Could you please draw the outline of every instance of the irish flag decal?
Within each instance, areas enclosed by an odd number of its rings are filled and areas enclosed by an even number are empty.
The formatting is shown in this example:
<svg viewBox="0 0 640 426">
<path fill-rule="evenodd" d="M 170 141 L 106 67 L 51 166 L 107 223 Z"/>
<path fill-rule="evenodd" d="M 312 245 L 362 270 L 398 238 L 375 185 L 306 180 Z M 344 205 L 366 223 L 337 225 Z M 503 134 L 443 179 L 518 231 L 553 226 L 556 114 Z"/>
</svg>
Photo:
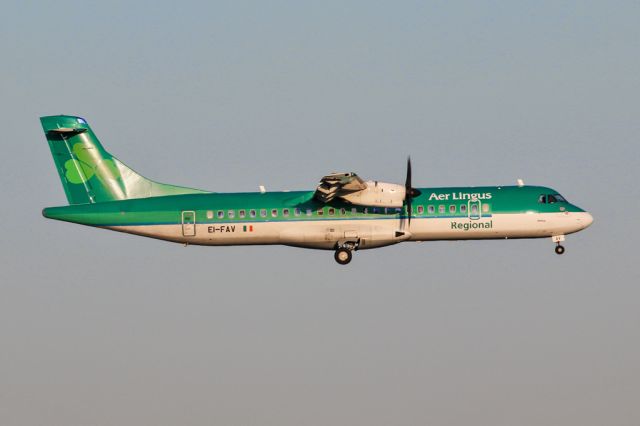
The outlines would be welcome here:
<svg viewBox="0 0 640 426">
<path fill-rule="evenodd" d="M 243 232 L 253 232 L 253 227 L 252 225 L 246 226 L 247 225 L 243 226 Z"/>
</svg>

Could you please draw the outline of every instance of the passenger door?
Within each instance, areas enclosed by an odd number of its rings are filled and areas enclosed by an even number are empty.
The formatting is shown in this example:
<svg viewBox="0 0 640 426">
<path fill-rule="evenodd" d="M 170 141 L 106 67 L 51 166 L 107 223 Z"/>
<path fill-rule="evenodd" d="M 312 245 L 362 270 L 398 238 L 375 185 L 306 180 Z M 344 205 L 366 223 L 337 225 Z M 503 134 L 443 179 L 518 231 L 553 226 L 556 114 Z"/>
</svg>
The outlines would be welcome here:
<svg viewBox="0 0 640 426">
<path fill-rule="evenodd" d="M 191 237 L 196 235 L 196 226 L 195 211 L 182 211 L 182 232 L 183 236 L 187 237 Z"/>
</svg>

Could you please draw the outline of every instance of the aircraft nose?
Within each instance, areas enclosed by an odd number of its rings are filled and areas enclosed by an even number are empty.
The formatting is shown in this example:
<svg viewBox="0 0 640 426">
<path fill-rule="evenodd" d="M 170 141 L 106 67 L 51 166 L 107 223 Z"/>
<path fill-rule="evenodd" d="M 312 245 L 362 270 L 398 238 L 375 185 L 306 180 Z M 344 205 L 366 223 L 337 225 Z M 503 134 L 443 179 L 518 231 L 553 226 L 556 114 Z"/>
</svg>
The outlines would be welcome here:
<svg viewBox="0 0 640 426">
<path fill-rule="evenodd" d="M 580 213 L 577 219 L 581 227 L 581 229 L 584 229 L 590 226 L 593 222 L 593 217 L 590 213 L 586 212 L 582 212 L 584 213 Z"/>
</svg>

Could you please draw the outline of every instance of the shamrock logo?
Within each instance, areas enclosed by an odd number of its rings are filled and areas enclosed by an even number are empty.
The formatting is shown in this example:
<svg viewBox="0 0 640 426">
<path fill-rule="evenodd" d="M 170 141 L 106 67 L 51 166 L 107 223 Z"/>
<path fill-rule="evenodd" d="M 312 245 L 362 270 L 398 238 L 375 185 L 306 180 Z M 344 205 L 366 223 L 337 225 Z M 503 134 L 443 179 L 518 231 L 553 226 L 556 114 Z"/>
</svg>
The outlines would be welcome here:
<svg viewBox="0 0 640 426">
<path fill-rule="evenodd" d="M 70 159 L 65 162 L 65 176 L 70 183 L 77 184 L 81 184 L 92 178 L 98 172 L 102 176 L 109 178 L 117 178 L 120 176 L 119 171 L 113 160 L 100 158 L 97 163 L 82 143 L 76 143 L 72 149 L 75 158 Z"/>
</svg>

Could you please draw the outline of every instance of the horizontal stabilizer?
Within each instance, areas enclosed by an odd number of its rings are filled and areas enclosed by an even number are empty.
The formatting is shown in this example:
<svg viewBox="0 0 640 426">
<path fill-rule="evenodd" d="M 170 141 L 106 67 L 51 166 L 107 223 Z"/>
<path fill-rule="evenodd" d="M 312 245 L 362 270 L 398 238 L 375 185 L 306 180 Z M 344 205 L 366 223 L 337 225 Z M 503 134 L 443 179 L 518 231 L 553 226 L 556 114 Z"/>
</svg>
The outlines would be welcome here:
<svg viewBox="0 0 640 426">
<path fill-rule="evenodd" d="M 83 133 L 87 131 L 87 129 L 83 128 L 54 128 L 56 129 L 52 129 L 48 130 L 48 133 L 66 135 L 73 135 Z"/>
</svg>

